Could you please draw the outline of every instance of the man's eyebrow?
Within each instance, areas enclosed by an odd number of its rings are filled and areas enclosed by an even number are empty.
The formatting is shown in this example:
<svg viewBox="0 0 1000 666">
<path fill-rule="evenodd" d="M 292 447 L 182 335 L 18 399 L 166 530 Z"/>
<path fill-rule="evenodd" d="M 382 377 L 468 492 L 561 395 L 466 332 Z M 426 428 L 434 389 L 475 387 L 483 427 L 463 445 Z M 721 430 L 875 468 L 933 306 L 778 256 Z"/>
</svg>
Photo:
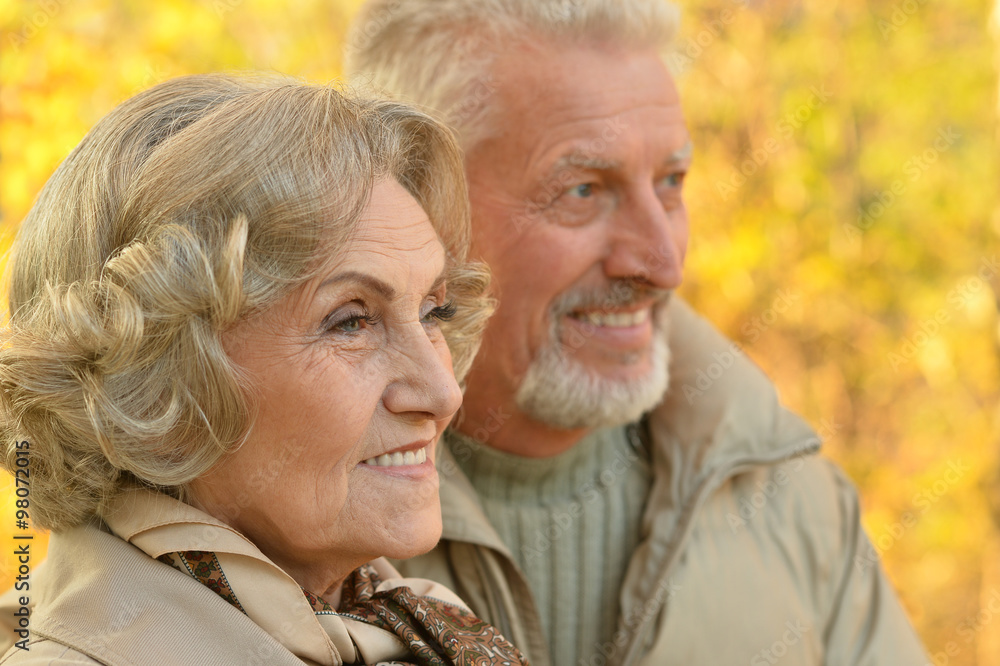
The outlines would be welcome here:
<svg viewBox="0 0 1000 666">
<path fill-rule="evenodd" d="M 618 161 L 601 158 L 581 152 L 573 152 L 559 158 L 554 164 L 552 170 L 554 174 L 570 168 L 592 170 L 596 171 L 617 169 L 622 164 Z"/>
<path fill-rule="evenodd" d="M 692 157 L 693 151 L 693 143 L 689 140 L 685 145 L 670 155 L 664 163 L 668 165 L 672 165 L 686 161 Z"/>
<path fill-rule="evenodd" d="M 379 278 L 368 274 L 356 271 L 347 271 L 331 277 L 322 282 L 319 289 L 322 289 L 332 285 L 351 281 L 360 283 L 370 290 L 375 292 L 387 300 L 392 300 L 396 298 L 397 294 L 395 289 L 390 285 Z"/>
<path fill-rule="evenodd" d="M 605 170 L 609 171 L 621 168 L 621 162 L 598 157 L 581 152 L 573 152 L 559 158 L 553 165 L 552 172 L 557 175 L 560 171 L 572 168 L 599 171 Z M 693 143 L 689 140 L 680 148 L 667 157 L 663 164 L 672 166 L 690 159 L 693 153 Z"/>
</svg>

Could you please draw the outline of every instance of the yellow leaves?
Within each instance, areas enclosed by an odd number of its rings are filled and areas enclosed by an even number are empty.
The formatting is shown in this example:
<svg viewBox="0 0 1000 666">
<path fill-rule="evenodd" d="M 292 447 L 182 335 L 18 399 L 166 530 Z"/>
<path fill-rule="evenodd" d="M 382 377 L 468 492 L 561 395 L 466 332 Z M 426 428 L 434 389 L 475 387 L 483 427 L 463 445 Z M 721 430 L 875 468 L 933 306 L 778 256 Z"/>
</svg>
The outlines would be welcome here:
<svg viewBox="0 0 1000 666">
<path fill-rule="evenodd" d="M 754 293 L 754 287 L 752 279 L 747 271 L 738 269 L 728 271 L 720 284 L 721 291 L 723 295 L 733 303 L 738 305 L 742 304 L 744 305 L 749 303 Z"/>
<path fill-rule="evenodd" d="M 784 211 L 790 213 L 799 213 L 805 209 L 809 199 L 809 193 L 804 184 L 792 173 L 785 171 L 776 180 L 773 191 L 774 201 L 776 205 Z"/>
<path fill-rule="evenodd" d="M 952 359 L 951 348 L 947 340 L 938 337 L 930 340 L 920 349 L 916 361 L 928 383 L 932 388 L 945 389 L 956 379 L 956 371 Z"/>
<path fill-rule="evenodd" d="M 170 50 L 175 44 L 187 42 L 192 34 L 203 34 L 207 32 L 211 32 L 215 22 L 200 7 L 182 6 L 178 3 L 150 3 L 145 12 L 144 22 L 149 26 L 147 31 L 148 47 L 154 51 L 163 51 Z"/>
</svg>

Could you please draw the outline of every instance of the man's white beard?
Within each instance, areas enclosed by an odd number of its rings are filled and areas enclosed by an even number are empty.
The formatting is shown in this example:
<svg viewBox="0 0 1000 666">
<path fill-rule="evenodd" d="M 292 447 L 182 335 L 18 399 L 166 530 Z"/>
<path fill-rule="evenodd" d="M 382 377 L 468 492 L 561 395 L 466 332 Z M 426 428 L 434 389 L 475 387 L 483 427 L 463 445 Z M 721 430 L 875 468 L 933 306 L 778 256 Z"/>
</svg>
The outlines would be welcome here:
<svg viewBox="0 0 1000 666">
<path fill-rule="evenodd" d="M 591 429 L 620 425 L 636 421 L 661 401 L 669 384 L 669 349 L 667 337 L 667 303 L 663 302 L 654 309 L 654 335 L 649 356 L 650 370 L 644 377 L 626 380 L 613 380 L 595 373 L 576 360 L 560 342 L 558 328 L 554 324 L 550 341 L 532 361 L 515 397 L 518 408 L 532 418 L 555 428 L 568 429 L 584 428 Z"/>
</svg>

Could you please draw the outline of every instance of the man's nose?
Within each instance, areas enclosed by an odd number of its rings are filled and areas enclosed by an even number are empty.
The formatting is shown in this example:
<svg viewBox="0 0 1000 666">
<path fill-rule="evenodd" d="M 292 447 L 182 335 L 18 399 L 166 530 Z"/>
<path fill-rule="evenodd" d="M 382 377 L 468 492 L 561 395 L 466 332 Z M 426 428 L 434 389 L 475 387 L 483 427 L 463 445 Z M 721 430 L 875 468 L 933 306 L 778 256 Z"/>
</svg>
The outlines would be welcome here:
<svg viewBox="0 0 1000 666">
<path fill-rule="evenodd" d="M 682 203 L 667 210 L 651 187 L 626 199 L 616 212 L 608 230 L 609 248 L 604 264 L 605 276 L 612 279 L 627 279 L 661 289 L 676 289 L 681 283 L 688 236 L 687 212 Z"/>
</svg>

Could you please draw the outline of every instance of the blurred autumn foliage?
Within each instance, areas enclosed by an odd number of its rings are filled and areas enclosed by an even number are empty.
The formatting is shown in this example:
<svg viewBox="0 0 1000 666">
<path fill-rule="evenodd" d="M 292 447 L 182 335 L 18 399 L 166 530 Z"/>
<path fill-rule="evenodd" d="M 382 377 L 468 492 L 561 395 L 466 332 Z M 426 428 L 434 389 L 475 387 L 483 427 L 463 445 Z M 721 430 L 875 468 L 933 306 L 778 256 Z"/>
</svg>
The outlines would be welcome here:
<svg viewBox="0 0 1000 666">
<path fill-rule="evenodd" d="M 991 4 L 984 0 L 869 2 L 863 0 L 742 2 L 687 1 L 683 38 L 674 64 L 683 71 L 682 92 L 698 154 L 689 187 L 693 237 L 685 293 L 693 303 L 739 343 L 776 380 L 784 400 L 825 432 L 827 454 L 841 463 L 860 488 L 865 525 L 936 663 L 1000 665 L 1000 574 L 999 532 L 989 497 L 996 494 L 1000 373 L 997 319 L 1000 226 L 996 134 L 997 47 L 989 32 Z"/>
<path fill-rule="evenodd" d="M 693 229 L 684 295 L 773 376 L 785 401 L 811 421 L 826 437 L 825 453 L 841 463 L 859 487 L 866 526 L 936 664 L 1000 666 L 1000 482 L 998 478 L 1000 361 L 997 307 L 1000 278 L 1000 218 L 996 132 L 998 41 L 992 0 L 883 0 L 683 0 L 684 21 L 677 52 L 668 59 L 678 76 L 697 155 L 686 189 Z M 52 171 L 92 125 L 120 100 L 165 78 L 192 72 L 264 69 L 326 82 L 339 75 L 344 31 L 360 0 L 0 0 L 0 252 L 7 248 L 17 224 Z M 0 504 L 0 588 L 12 581 L 13 497 Z"/>
</svg>

